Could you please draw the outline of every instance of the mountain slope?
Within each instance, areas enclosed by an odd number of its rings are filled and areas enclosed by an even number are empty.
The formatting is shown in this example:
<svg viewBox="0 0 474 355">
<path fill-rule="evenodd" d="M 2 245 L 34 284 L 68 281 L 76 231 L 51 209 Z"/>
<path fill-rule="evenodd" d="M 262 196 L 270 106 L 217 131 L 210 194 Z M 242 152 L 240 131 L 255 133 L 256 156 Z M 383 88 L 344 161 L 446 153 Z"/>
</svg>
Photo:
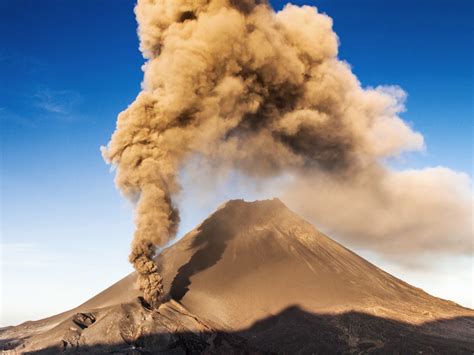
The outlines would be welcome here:
<svg viewBox="0 0 474 355">
<path fill-rule="evenodd" d="M 459 352 L 474 350 L 474 311 L 432 296 L 386 273 L 317 231 L 313 226 L 290 211 L 277 199 L 250 203 L 239 200 L 229 201 L 185 237 L 157 257 L 157 263 L 162 273 L 169 301 L 157 311 L 147 310 L 137 299 L 139 292 L 134 289 L 135 274 L 130 275 L 75 309 L 42 321 L 32 322 L 1 331 L 0 337 L 11 348 L 30 350 L 58 347 L 87 349 L 91 346 L 135 346 L 146 338 L 152 348 L 175 349 L 172 344 L 184 344 L 184 349 L 204 350 L 210 346 L 214 352 L 226 352 L 230 349 L 293 352 L 306 346 L 308 351 L 323 350 L 332 344 L 343 351 L 397 349 L 406 343 L 425 351 L 434 345 L 439 349 L 459 347 Z M 396 341 L 398 334 L 405 334 L 402 341 Z M 191 348 L 186 342 L 193 337 Z"/>
</svg>

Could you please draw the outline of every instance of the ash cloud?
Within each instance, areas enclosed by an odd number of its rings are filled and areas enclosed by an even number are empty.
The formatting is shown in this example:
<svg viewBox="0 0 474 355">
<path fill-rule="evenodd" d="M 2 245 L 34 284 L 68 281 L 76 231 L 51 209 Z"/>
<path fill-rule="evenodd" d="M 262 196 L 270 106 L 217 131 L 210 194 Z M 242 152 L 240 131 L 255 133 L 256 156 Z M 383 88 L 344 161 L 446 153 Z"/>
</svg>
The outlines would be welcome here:
<svg viewBox="0 0 474 355">
<path fill-rule="evenodd" d="M 353 246 L 374 251 L 410 268 L 427 266 L 426 256 L 471 255 L 473 250 L 473 238 L 472 221 L 473 205 L 471 181 L 467 174 L 456 172 L 444 167 L 436 167 L 422 169 L 401 171 L 369 170 L 347 181 L 334 178 L 326 174 L 311 174 L 299 177 L 290 183 L 280 187 L 283 192 L 282 198 L 299 213 L 313 221 L 330 235 L 335 236 Z"/>
<path fill-rule="evenodd" d="M 177 174 L 192 159 L 197 157 L 215 171 L 238 171 L 249 177 L 264 180 L 286 174 L 296 175 L 300 190 L 295 194 L 305 201 L 303 186 L 316 195 L 313 204 L 319 204 L 317 190 L 312 188 L 312 177 L 326 179 L 337 188 L 347 186 L 355 189 L 363 180 L 362 199 L 388 181 L 398 184 L 396 177 L 380 163 L 385 158 L 398 155 L 403 151 L 423 149 L 423 137 L 408 126 L 398 115 L 404 108 L 405 93 L 398 87 L 363 88 L 346 62 L 338 60 L 338 38 L 332 28 L 332 20 L 313 7 L 288 5 L 281 11 L 275 13 L 266 2 L 249 0 L 139 0 L 135 9 L 139 26 L 140 48 L 146 59 L 142 90 L 132 104 L 119 115 L 116 130 L 103 154 L 107 161 L 117 167 L 116 184 L 125 196 L 136 202 L 136 228 L 130 258 L 139 275 L 139 283 L 147 301 L 153 305 L 159 303 L 162 288 L 159 273 L 152 259 L 158 246 L 163 246 L 175 236 L 179 221 L 175 200 L 181 188 Z M 337 224 L 337 213 L 331 218 L 326 218 L 327 224 Z"/>
</svg>

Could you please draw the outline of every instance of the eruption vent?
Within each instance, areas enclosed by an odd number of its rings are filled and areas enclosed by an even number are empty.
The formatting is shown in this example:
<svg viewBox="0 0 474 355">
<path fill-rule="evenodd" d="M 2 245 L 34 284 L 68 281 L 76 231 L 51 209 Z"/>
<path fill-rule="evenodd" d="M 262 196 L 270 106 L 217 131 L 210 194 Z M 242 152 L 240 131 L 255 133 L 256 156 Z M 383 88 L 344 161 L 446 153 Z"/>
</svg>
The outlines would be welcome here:
<svg viewBox="0 0 474 355">
<path fill-rule="evenodd" d="M 288 5 L 276 14 L 266 2 L 255 0 L 139 0 L 135 9 L 139 27 L 140 49 L 148 60 L 144 66 L 143 89 L 132 104 L 119 115 L 116 130 L 103 154 L 107 161 L 117 167 L 116 183 L 125 196 L 137 202 L 136 227 L 130 259 L 139 275 L 139 284 L 148 303 L 158 305 L 162 291 L 161 277 L 153 258 L 157 247 L 165 245 L 176 233 L 180 216 L 172 201 L 179 191 L 178 172 L 192 157 L 198 157 L 219 169 L 234 169 L 250 177 L 266 178 L 285 173 L 300 175 L 319 173 L 338 181 L 345 181 L 370 170 L 375 179 L 386 174 L 378 160 L 404 151 L 423 147 L 423 137 L 409 128 L 397 115 L 403 108 L 404 92 L 396 87 L 362 88 L 348 65 L 337 58 L 338 39 L 332 28 L 332 20 L 313 7 Z"/>
</svg>

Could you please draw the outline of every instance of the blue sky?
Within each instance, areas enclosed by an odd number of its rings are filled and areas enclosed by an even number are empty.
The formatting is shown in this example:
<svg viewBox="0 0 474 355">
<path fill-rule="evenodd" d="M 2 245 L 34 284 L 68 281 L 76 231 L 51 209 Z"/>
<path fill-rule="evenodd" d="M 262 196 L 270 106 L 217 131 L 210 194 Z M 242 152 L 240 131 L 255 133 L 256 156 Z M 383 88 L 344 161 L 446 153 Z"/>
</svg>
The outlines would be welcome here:
<svg viewBox="0 0 474 355">
<path fill-rule="evenodd" d="M 42 0 L 40 5 L 36 0 L 0 0 L 0 85 L 2 300 L 1 325 L 42 317 L 77 305 L 132 270 L 126 259 L 133 229 L 133 212 L 129 203 L 121 198 L 113 183 L 113 176 L 100 155 L 99 147 L 107 143 L 114 129 L 117 114 L 133 101 L 140 89 L 142 74 L 140 68 L 144 61 L 139 52 L 133 8 L 135 2 L 128 0 Z M 408 155 L 394 164 L 406 167 L 445 166 L 472 174 L 473 162 L 473 2 L 469 0 L 362 1 L 342 0 L 298 1 L 292 3 L 314 5 L 334 19 L 334 28 L 340 39 L 340 57 L 348 61 L 364 86 L 387 84 L 399 85 L 408 93 L 407 110 L 403 117 L 425 136 L 427 152 Z M 386 264 L 387 268 L 406 280 L 443 296 L 469 304 L 469 296 L 460 294 L 472 288 L 472 268 L 455 279 L 450 269 L 437 272 L 437 280 L 415 272 L 410 273 Z M 221 202 L 230 197 L 241 197 L 244 192 L 237 189 L 230 192 L 219 191 L 205 209 L 184 208 L 182 232 L 189 230 Z M 467 288 L 449 293 L 446 289 L 460 282 L 467 283 Z M 272 1 L 276 9 L 283 7 L 284 1 Z"/>
</svg>

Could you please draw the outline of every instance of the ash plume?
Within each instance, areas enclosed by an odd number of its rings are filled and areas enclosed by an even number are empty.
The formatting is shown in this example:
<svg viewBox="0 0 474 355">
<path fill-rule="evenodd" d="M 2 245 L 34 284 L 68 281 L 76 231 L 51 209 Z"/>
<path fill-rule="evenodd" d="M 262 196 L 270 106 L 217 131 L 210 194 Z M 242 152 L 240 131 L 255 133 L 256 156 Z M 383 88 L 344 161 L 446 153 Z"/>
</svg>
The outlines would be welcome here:
<svg viewBox="0 0 474 355">
<path fill-rule="evenodd" d="M 103 154 L 106 160 L 117 168 L 116 183 L 124 195 L 137 203 L 135 232 L 130 259 L 138 273 L 139 285 L 151 306 L 159 304 L 162 291 L 161 279 L 153 258 L 157 247 L 163 246 L 175 236 L 179 221 L 179 214 L 174 200 L 180 190 L 178 172 L 195 156 L 217 169 L 238 171 L 247 176 L 263 179 L 289 173 L 301 176 L 321 173 L 337 181 L 349 181 L 356 176 L 376 178 L 389 174 L 379 161 L 404 151 L 423 149 L 423 137 L 408 126 L 398 115 L 404 108 L 405 93 L 398 87 L 363 88 L 347 64 L 338 58 L 338 38 L 332 29 L 332 20 L 313 7 L 288 5 L 281 11 L 275 13 L 267 2 L 252 0 L 138 0 L 135 10 L 139 26 L 140 48 L 147 61 L 143 67 L 144 75 L 142 90 L 132 104 L 119 115 L 116 130 Z"/>
</svg>

